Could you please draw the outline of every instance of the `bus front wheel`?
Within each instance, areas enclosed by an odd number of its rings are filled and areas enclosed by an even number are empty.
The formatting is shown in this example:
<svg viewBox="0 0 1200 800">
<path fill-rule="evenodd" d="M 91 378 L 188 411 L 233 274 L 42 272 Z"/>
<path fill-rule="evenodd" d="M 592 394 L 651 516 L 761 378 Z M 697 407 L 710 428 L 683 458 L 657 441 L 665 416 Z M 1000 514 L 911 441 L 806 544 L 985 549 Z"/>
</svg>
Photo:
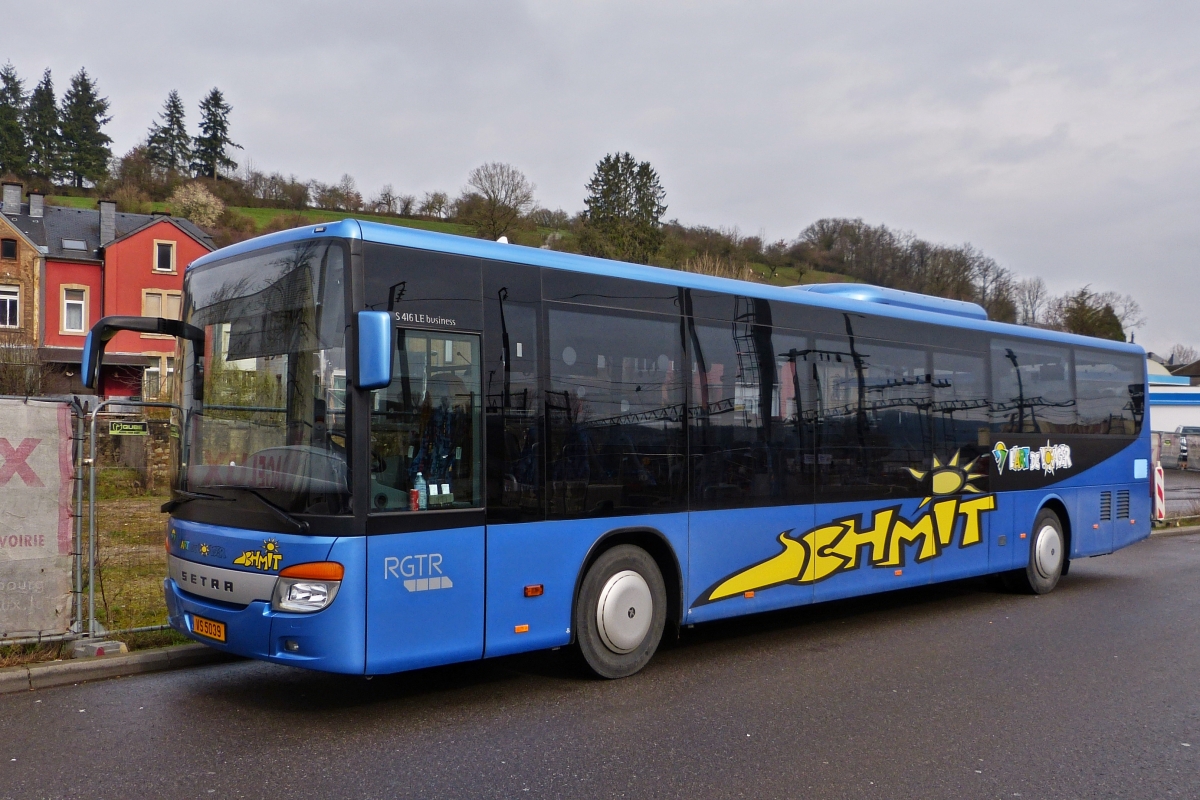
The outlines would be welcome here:
<svg viewBox="0 0 1200 800">
<path fill-rule="evenodd" d="M 1013 590 L 1036 594 L 1046 594 L 1054 589 L 1064 571 L 1065 559 L 1065 538 L 1058 515 L 1053 510 L 1043 509 L 1035 520 L 1029 558 L 1025 568 L 1008 573 L 1006 582 Z"/>
<path fill-rule="evenodd" d="M 644 549 L 631 545 L 619 545 L 603 553 L 589 568 L 580 586 L 574 620 L 578 650 L 588 668 L 598 676 L 610 679 L 626 677 L 640 671 L 655 653 L 665 626 L 667 601 L 665 584 L 656 562 Z"/>
</svg>

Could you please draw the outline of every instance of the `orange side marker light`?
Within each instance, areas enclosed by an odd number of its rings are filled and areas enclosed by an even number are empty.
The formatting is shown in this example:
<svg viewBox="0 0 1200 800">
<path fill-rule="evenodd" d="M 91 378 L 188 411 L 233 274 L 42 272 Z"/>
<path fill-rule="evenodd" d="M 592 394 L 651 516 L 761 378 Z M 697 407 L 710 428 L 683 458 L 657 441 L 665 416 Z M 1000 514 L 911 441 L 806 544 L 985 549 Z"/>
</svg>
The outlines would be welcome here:
<svg viewBox="0 0 1200 800">
<path fill-rule="evenodd" d="M 514 626 L 514 631 L 516 634 L 527 633 L 530 627 L 528 624 L 523 624 Z"/>
<path fill-rule="evenodd" d="M 749 591 L 744 592 L 744 597 L 748 599 L 753 598 L 755 595 L 755 591 L 751 590 Z"/>
<path fill-rule="evenodd" d="M 529 598 L 542 596 L 544 592 L 544 588 L 542 584 L 535 584 L 533 585 L 525 585 L 523 592 L 525 597 Z"/>
<path fill-rule="evenodd" d="M 904 570 L 898 569 L 894 571 L 895 576 L 901 576 Z"/>
<path fill-rule="evenodd" d="M 1021 533 L 1019 536 L 1019 538 L 1023 539 L 1027 538 L 1027 533 Z"/>
</svg>

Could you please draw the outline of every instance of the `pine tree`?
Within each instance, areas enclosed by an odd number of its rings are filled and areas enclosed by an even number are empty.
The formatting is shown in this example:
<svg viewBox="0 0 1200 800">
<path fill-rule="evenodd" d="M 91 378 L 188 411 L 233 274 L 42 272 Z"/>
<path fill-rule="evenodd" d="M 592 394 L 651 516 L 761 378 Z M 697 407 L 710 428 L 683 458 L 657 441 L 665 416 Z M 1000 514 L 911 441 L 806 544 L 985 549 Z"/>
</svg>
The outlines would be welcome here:
<svg viewBox="0 0 1200 800">
<path fill-rule="evenodd" d="M 187 132 L 185 122 L 185 109 L 178 92 L 173 90 L 169 95 L 160 114 L 162 123 L 153 123 L 149 132 L 147 145 L 150 159 L 154 165 L 167 172 L 181 172 L 188 169 L 191 157 L 191 140 Z"/>
<path fill-rule="evenodd" d="M 62 161 L 63 169 L 76 187 L 83 188 L 85 180 L 94 183 L 107 174 L 108 164 L 112 157 L 110 146 L 112 139 L 101 130 L 111 119 L 107 114 L 110 104 L 107 98 L 99 97 L 96 85 L 83 67 L 72 79 L 70 87 L 64 96 L 61 109 Z"/>
<path fill-rule="evenodd" d="M 217 178 L 221 171 L 231 171 L 237 169 L 237 163 L 229 157 L 229 148 L 242 149 L 241 145 L 235 143 L 228 137 L 229 125 L 229 117 L 232 107 L 226 102 L 221 91 L 214 87 L 200 104 L 201 120 L 199 126 L 201 134 L 193 139 L 192 160 L 191 167 L 197 177 Z"/>
<path fill-rule="evenodd" d="M 60 146 L 61 140 L 59 112 L 54 92 L 51 71 L 46 69 L 42 78 L 30 95 L 24 114 L 24 125 L 30 153 L 30 171 L 33 175 L 48 181 L 54 180 L 60 172 Z"/>
<path fill-rule="evenodd" d="M 24 89 L 24 85 L 11 63 L 7 63 L 0 71 L 0 174 L 7 173 L 20 176 L 25 174 L 29 166 L 29 149 L 22 122 L 28 97 Z"/>
<path fill-rule="evenodd" d="M 660 250 L 664 236 L 660 219 L 666 210 L 664 190 L 656 173 L 648 162 L 638 162 L 628 152 L 606 155 L 599 163 L 593 176 L 586 186 L 589 195 L 585 200 L 584 224 L 580 236 L 580 246 L 584 253 L 638 263 L 647 263 Z"/>
</svg>

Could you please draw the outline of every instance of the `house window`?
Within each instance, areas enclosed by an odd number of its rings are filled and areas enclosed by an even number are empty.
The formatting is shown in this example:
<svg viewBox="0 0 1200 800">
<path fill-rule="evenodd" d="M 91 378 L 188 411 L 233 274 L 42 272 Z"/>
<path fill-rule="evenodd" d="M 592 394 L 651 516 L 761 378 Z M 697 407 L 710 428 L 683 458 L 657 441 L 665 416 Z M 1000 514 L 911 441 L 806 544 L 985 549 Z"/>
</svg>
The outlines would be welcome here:
<svg viewBox="0 0 1200 800">
<path fill-rule="evenodd" d="M 85 331 L 87 319 L 86 308 L 86 290 L 79 288 L 63 288 L 63 332 L 81 333 Z"/>
<path fill-rule="evenodd" d="M 160 381 L 161 374 L 160 367 L 146 367 L 143 374 L 142 389 L 142 396 L 143 400 L 150 400 L 158 398 L 161 386 Z"/>
<path fill-rule="evenodd" d="M 164 394 L 169 394 L 171 380 L 174 374 L 174 358 L 166 357 L 156 366 L 146 367 L 143 372 L 142 395 L 143 400 L 161 399 Z M 165 375 L 163 370 L 165 365 Z"/>
<path fill-rule="evenodd" d="M 87 245 L 86 241 L 77 239 L 62 239 L 62 246 L 64 250 L 87 251 Z"/>
<path fill-rule="evenodd" d="M 14 239 L 0 239 L 0 258 L 11 260 L 17 258 L 17 241 Z"/>
<path fill-rule="evenodd" d="M 154 263 L 154 270 L 160 272 L 175 272 L 176 268 L 175 251 L 175 242 L 155 240 L 154 244 L 155 248 Z"/>
<path fill-rule="evenodd" d="M 162 317 L 170 319 L 179 319 L 181 296 L 179 292 L 145 291 L 143 298 L 143 316 L 152 317 Z"/>
<path fill-rule="evenodd" d="M 19 286 L 0 286 L 0 328 L 16 328 L 20 326 L 19 307 Z"/>
</svg>

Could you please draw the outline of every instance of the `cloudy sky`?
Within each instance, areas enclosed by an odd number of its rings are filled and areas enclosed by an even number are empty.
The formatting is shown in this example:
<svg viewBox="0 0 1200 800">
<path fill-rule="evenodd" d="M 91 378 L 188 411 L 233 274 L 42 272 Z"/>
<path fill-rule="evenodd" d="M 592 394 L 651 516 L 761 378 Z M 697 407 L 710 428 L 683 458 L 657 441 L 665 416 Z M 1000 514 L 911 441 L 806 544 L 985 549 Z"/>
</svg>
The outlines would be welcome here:
<svg viewBox="0 0 1200 800">
<path fill-rule="evenodd" d="M 790 239 L 812 221 L 827 216 L 859 217 L 945 243 L 970 242 L 1021 276 L 1042 276 L 1056 293 L 1083 285 L 1135 295 L 1148 316 L 1136 339 L 1157 351 L 1179 342 L 1200 346 L 1200 192 L 1200 4 L 1193 2 L 777 2 L 531 2 L 209 3 L 22 3 L 5 10 L 6 39 L 0 59 L 10 59 L 31 86 L 48 66 L 59 90 L 84 65 L 113 103 L 110 131 L 119 153 L 138 143 L 170 90 L 179 89 L 191 112 L 207 89 L 219 85 L 233 106 L 232 135 L 257 167 L 331 181 L 349 172 L 368 196 L 387 182 L 406 193 L 461 189 L 470 168 L 492 159 L 514 163 L 536 183 L 542 206 L 581 209 L 584 183 L 604 153 L 625 149 L 659 169 L 672 218 Z"/>
</svg>

